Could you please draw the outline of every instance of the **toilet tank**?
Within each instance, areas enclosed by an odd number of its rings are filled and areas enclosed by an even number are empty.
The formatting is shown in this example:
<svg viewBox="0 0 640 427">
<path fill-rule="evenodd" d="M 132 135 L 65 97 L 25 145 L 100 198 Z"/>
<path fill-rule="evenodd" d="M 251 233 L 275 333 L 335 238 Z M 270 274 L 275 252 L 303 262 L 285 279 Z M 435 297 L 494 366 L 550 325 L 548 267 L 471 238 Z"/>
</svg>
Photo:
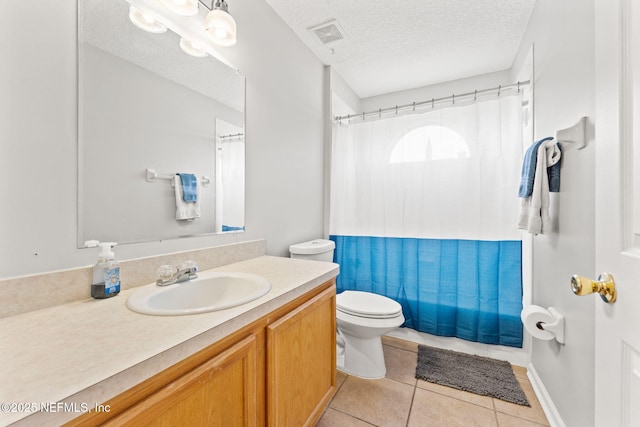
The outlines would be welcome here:
<svg viewBox="0 0 640 427">
<path fill-rule="evenodd" d="M 289 248 L 291 258 L 294 258 L 332 262 L 334 252 L 335 244 L 332 240 L 319 239 L 309 241 L 291 245 Z"/>
</svg>

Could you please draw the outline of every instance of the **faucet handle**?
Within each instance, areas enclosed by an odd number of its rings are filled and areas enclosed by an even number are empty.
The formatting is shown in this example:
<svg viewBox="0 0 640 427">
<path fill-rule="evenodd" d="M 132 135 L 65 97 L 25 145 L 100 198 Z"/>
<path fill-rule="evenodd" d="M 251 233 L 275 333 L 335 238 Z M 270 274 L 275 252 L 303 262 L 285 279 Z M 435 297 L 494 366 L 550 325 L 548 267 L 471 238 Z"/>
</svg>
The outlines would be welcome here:
<svg viewBox="0 0 640 427">
<path fill-rule="evenodd" d="M 187 269 L 191 271 L 191 273 L 195 273 L 199 270 L 196 262 L 191 260 L 187 260 L 182 263 L 180 267 L 181 270 Z"/>
<path fill-rule="evenodd" d="M 158 268 L 157 273 L 158 279 L 165 281 L 167 280 L 171 280 L 176 270 L 174 266 L 168 265 L 162 265 Z"/>
</svg>

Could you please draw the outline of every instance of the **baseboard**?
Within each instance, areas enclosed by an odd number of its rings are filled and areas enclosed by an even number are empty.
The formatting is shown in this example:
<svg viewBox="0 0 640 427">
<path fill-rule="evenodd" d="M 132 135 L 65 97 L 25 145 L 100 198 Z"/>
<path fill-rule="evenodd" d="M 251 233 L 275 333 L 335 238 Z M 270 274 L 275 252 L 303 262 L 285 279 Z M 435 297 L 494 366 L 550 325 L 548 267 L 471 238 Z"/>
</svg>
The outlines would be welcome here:
<svg viewBox="0 0 640 427">
<path fill-rule="evenodd" d="M 534 391 L 539 401 L 551 427 L 566 427 L 566 426 L 546 389 L 532 363 L 530 363 L 527 368 L 527 375 Z"/>
</svg>

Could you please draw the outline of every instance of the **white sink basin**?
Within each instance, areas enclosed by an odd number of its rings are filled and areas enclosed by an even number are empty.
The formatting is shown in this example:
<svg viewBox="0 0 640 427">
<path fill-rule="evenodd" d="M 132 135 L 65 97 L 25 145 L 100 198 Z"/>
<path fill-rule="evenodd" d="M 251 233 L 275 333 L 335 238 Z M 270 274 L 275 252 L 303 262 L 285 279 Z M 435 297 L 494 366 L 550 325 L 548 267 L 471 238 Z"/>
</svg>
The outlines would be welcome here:
<svg viewBox="0 0 640 427">
<path fill-rule="evenodd" d="M 268 293 L 271 288 L 271 283 L 265 278 L 254 274 L 206 271 L 198 274 L 198 278 L 183 282 L 162 287 L 153 283 L 142 287 L 129 296 L 126 303 L 128 308 L 138 313 L 163 316 L 193 314 L 222 310 L 244 304 L 257 299 Z"/>
</svg>

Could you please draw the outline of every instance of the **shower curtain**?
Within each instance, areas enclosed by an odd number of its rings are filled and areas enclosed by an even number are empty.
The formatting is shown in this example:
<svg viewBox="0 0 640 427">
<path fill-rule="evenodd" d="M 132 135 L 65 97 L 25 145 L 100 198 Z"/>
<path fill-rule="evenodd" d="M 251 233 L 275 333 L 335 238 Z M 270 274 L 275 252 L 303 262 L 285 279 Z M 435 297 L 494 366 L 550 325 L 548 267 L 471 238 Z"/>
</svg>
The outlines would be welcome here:
<svg viewBox="0 0 640 427">
<path fill-rule="evenodd" d="M 330 238 L 336 242 L 335 258 L 341 269 L 338 279 L 338 292 L 349 289 L 374 292 L 394 299 L 402 305 L 407 326 L 420 331 L 443 336 L 454 336 L 472 341 L 522 347 L 522 326 L 519 315 L 522 308 L 521 236 L 516 227 L 519 206 L 517 197 L 522 151 L 521 97 L 514 95 L 476 103 L 419 113 L 334 126 L 331 179 Z"/>
</svg>

